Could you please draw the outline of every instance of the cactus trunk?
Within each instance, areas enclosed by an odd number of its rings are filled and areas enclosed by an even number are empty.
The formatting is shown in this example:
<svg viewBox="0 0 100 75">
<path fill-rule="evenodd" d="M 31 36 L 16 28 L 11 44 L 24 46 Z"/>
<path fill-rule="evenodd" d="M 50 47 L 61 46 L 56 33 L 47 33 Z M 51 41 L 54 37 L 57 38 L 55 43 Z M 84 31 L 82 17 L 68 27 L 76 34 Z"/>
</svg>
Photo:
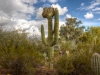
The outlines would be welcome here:
<svg viewBox="0 0 100 75">
<path fill-rule="evenodd" d="M 41 36 L 43 44 L 48 47 L 48 53 L 49 67 L 50 69 L 53 68 L 53 63 L 54 51 L 54 47 L 53 46 L 57 44 L 58 38 L 59 24 L 59 15 L 58 17 L 59 14 L 57 8 L 53 9 L 55 8 L 49 7 L 51 8 L 44 8 L 44 10 L 42 14 L 42 15 L 45 19 L 46 17 L 48 21 L 48 35 L 47 40 L 46 40 L 44 32 L 44 27 L 45 26 L 41 25 Z M 53 24 L 52 26 L 52 19 L 54 15 L 54 30 L 52 29 L 53 27 L 52 28 Z"/>
<path fill-rule="evenodd" d="M 93 71 L 95 74 L 96 75 L 100 75 L 100 55 L 98 53 L 94 53 L 91 60 L 91 67 Z"/>
<path fill-rule="evenodd" d="M 49 47 L 48 48 L 48 54 L 49 60 L 48 58 L 49 64 L 49 68 L 52 69 L 53 67 L 53 63 L 54 51 L 53 46 Z"/>
<path fill-rule="evenodd" d="M 49 41 L 48 45 L 51 46 L 52 46 L 53 37 L 52 30 L 52 17 L 48 18 L 48 43 Z"/>
</svg>

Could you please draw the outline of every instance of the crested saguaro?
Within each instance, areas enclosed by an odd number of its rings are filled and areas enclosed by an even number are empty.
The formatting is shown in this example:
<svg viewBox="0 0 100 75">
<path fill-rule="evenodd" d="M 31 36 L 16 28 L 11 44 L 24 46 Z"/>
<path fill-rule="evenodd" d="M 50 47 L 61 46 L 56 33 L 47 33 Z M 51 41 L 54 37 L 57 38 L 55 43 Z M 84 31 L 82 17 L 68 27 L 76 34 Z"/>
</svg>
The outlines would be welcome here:
<svg viewBox="0 0 100 75">
<path fill-rule="evenodd" d="M 53 68 L 53 63 L 54 51 L 54 47 L 53 46 L 57 44 L 58 39 L 59 25 L 59 13 L 57 8 L 50 7 L 48 8 L 43 8 L 43 10 L 42 14 L 43 18 L 47 18 L 48 22 L 48 35 L 47 39 L 45 38 L 44 27 L 45 26 L 41 25 L 41 36 L 43 44 L 48 47 L 48 53 L 49 67 L 50 69 Z M 53 25 L 52 22 L 53 24 L 52 20 L 54 16 L 54 27 L 53 29 Z"/>
</svg>

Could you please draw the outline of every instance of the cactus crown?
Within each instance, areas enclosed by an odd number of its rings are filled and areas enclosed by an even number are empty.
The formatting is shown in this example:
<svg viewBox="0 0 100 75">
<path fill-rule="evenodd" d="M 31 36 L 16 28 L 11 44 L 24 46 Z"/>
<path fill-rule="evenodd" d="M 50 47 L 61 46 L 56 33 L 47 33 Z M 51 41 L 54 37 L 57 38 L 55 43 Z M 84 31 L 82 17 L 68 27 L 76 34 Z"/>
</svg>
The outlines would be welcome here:
<svg viewBox="0 0 100 75">
<path fill-rule="evenodd" d="M 54 8 L 53 7 L 47 8 L 45 7 L 43 10 L 42 16 L 44 17 L 42 18 L 47 18 L 55 16 L 54 15 Z"/>
</svg>

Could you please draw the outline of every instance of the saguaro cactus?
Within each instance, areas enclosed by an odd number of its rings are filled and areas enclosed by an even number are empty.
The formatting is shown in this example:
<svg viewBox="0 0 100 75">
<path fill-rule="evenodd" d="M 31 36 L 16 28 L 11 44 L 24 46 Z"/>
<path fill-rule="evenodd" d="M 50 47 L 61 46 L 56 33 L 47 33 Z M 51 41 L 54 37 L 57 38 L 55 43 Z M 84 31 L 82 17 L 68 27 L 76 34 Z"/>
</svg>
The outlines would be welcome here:
<svg viewBox="0 0 100 75">
<path fill-rule="evenodd" d="M 53 66 L 53 60 L 54 54 L 54 50 L 53 46 L 56 44 L 57 44 L 58 37 L 59 25 L 59 13 L 57 8 L 49 7 L 51 8 L 44 8 L 42 14 L 43 18 L 47 18 L 48 22 L 48 36 L 46 41 L 44 30 L 44 26 L 42 24 L 41 27 L 41 35 L 43 44 L 48 47 L 48 54 L 49 64 L 49 68 L 52 68 Z M 53 28 L 52 19 L 54 16 L 54 30 Z"/>
<path fill-rule="evenodd" d="M 95 74 L 96 75 L 100 75 L 100 55 L 98 53 L 94 53 L 92 56 L 91 63 L 91 67 L 92 69 Z"/>
</svg>

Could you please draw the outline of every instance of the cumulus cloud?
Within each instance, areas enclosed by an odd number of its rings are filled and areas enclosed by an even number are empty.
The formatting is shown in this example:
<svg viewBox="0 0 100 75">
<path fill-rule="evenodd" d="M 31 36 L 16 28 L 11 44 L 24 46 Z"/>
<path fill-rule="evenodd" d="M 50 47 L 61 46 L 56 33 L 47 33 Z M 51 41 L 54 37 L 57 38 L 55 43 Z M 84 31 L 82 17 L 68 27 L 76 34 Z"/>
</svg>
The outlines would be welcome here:
<svg viewBox="0 0 100 75">
<path fill-rule="evenodd" d="M 40 29 L 41 25 L 42 24 L 46 25 L 47 21 L 46 23 L 46 20 L 40 20 L 38 21 L 34 20 L 28 21 L 24 19 L 19 19 L 21 20 L 11 20 L 17 23 L 16 24 L 14 27 L 14 29 L 18 30 L 19 29 L 20 29 L 26 33 L 29 33 L 29 36 L 38 35 L 40 36 L 40 31 L 41 27 Z M 47 29 L 47 28 L 46 27 L 46 29 Z"/>
<path fill-rule="evenodd" d="M 18 20 L 17 25 L 16 23 L 15 29 L 20 29 L 26 33 L 29 33 L 29 36 L 38 35 L 40 36 L 40 32 L 38 28 L 39 27 L 34 26 L 32 21 L 22 20 Z"/>
<path fill-rule="evenodd" d="M 10 19 L 12 20 L 8 20 L 8 22 L 4 22 L 5 25 L 2 25 L 3 29 L 6 30 L 16 30 L 20 29 L 26 33 L 30 33 L 28 35 L 30 36 L 35 35 L 39 35 L 40 37 L 40 26 L 42 23 L 42 21 L 39 22 L 35 20 L 29 21 L 28 21 L 24 19 L 17 20 L 15 19 Z M 44 23 L 46 23 L 45 21 Z M 34 24 L 35 24 L 35 25 L 34 26 Z"/>
<path fill-rule="evenodd" d="M 99 21 L 100 19 L 100 18 L 98 19 Z"/>
<path fill-rule="evenodd" d="M 55 7 L 53 8 L 58 8 L 59 12 L 59 15 L 64 15 L 67 11 L 68 13 L 68 11 L 67 7 L 63 7 L 63 8 L 58 4 L 52 4 L 51 6 Z"/>
<path fill-rule="evenodd" d="M 42 14 L 43 8 L 41 7 L 39 8 L 38 8 L 36 12 L 37 12 L 36 15 L 36 19 L 43 19 Z"/>
<path fill-rule="evenodd" d="M 95 16 L 91 13 L 93 12 L 87 12 L 86 15 L 83 16 L 87 19 L 90 19 L 94 17 Z"/>
<path fill-rule="evenodd" d="M 84 3 L 81 3 L 82 8 L 84 5 Z"/>
<path fill-rule="evenodd" d="M 69 14 L 66 14 L 66 18 L 71 18 L 73 17 Z"/>
<path fill-rule="evenodd" d="M 26 3 L 28 3 L 30 5 L 34 4 L 38 2 L 38 0 L 18 0 Z"/>
<path fill-rule="evenodd" d="M 47 34 L 48 28 L 47 21 L 48 23 L 47 19 L 43 19 L 41 13 L 42 15 L 43 7 L 40 7 L 36 9 L 34 6 L 34 4 L 38 2 L 38 0 L 11 0 L 3 1 L 5 0 L 0 0 L 0 27 L 1 25 L 4 29 L 9 30 L 11 30 L 16 29 L 14 30 L 20 29 L 25 32 L 30 34 L 28 35 L 30 36 L 35 35 L 39 35 L 40 37 L 40 28 L 42 23 L 44 25 L 46 36 Z M 53 6 L 58 8 L 60 15 L 64 15 L 68 10 L 67 7 L 63 7 L 63 8 L 58 4 L 52 4 Z M 36 17 L 36 19 L 32 20 L 31 18 L 34 14 Z M 60 26 L 61 25 L 65 23 L 62 21 L 59 22 Z M 45 0 L 40 0 L 43 1 L 47 1 Z"/>
<path fill-rule="evenodd" d="M 51 3 L 54 3 L 58 1 L 59 0 L 47 0 Z"/>
<path fill-rule="evenodd" d="M 50 7 L 52 5 L 48 4 L 44 4 L 43 7 Z"/>
<path fill-rule="evenodd" d="M 32 1 L 34 0 L 11 0 L 3 1 L 5 0 L 0 0 L 0 14 L 2 11 L 3 14 L 7 14 L 5 15 L 11 18 L 14 17 L 12 18 L 23 19 L 21 18 L 26 19 L 30 19 L 30 15 L 33 15 L 35 12 L 35 7 L 34 7 L 31 5 L 37 2 L 37 0 Z"/>
<path fill-rule="evenodd" d="M 36 25 L 35 27 L 33 22 L 35 21 L 30 22 L 32 21 L 27 21 L 31 19 L 31 16 L 35 14 L 36 10 L 34 6 L 33 6 L 36 2 L 37 4 L 37 0 L 11 0 L 3 1 L 5 0 L 0 0 L 0 27 L 1 25 L 4 29 L 9 30 L 13 29 L 11 30 L 16 29 L 21 29 L 26 32 L 28 32 L 31 34 L 29 35 L 35 34 L 39 34 L 40 36 L 40 32 L 37 26 Z M 34 31 L 32 31 L 33 28 Z"/>
</svg>

